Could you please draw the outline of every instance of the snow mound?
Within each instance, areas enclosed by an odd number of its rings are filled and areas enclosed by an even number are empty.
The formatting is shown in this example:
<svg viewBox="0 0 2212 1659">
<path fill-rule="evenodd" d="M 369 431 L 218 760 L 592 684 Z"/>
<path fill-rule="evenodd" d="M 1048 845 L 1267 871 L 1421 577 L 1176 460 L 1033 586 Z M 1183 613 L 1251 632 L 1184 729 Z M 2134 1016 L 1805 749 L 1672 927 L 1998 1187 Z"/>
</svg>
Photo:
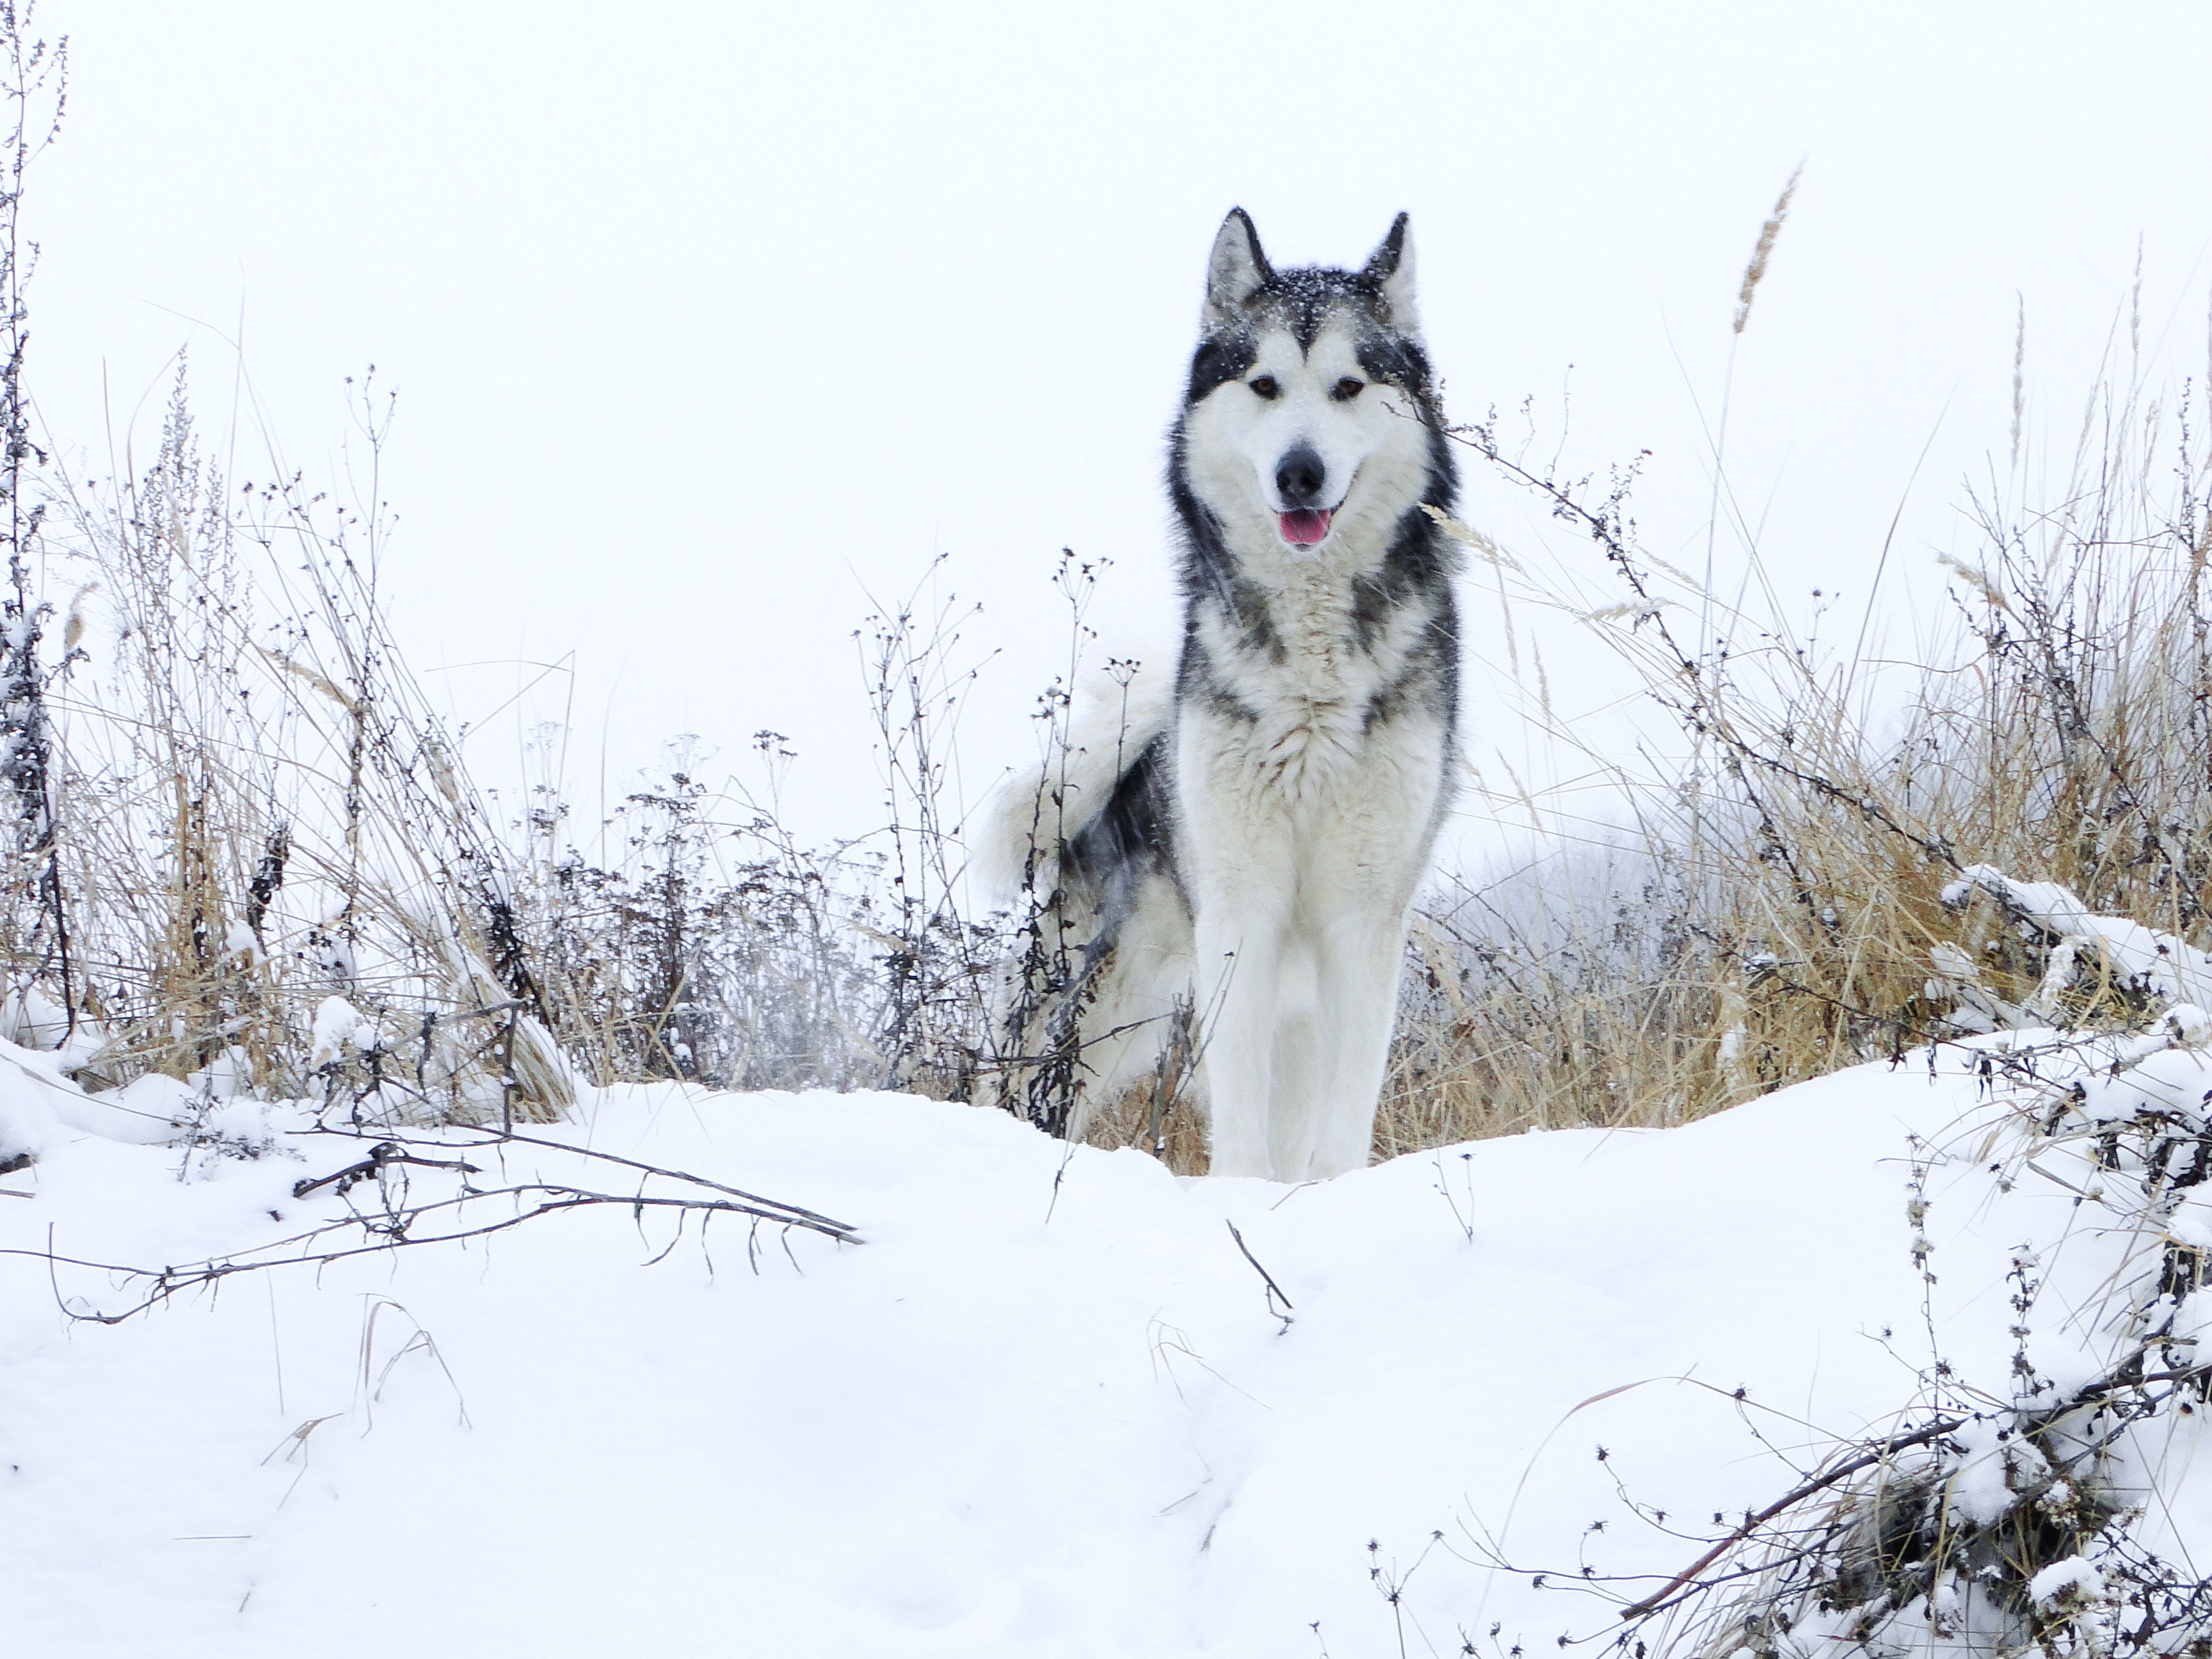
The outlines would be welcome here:
<svg viewBox="0 0 2212 1659">
<path fill-rule="evenodd" d="M 42 1656 L 723 1652 L 973 1659 L 1491 1651 L 1611 1632 L 1632 1604 L 1662 1602 L 1716 1540 L 1867 1437 L 1899 1437 L 1899 1472 L 1935 1523 L 1977 1538 L 2033 1501 L 2066 1547 L 1996 1589 L 1928 1575 L 1922 1598 L 1815 1612 L 1780 1566 L 1740 1578 L 1722 1610 L 1773 1655 L 1828 1654 L 1855 1617 L 1920 1643 L 2003 1643 L 2030 1601 L 2051 1621 L 2102 1616 L 2156 1553 L 2183 1561 L 2212 1546 L 2212 1506 L 2187 1472 L 2202 1414 L 2142 1416 L 2077 1459 L 2019 1425 L 2137 1357 L 2185 1375 L 2206 1323 L 2194 1261 L 2212 1253 L 2209 1056 L 2174 1025 L 2113 1036 L 2008 1031 L 1838 1074 L 1675 1131 L 1559 1131 L 1413 1155 L 1322 1184 L 1179 1179 L 1141 1153 L 1066 1147 L 999 1113 L 890 1095 L 721 1095 L 672 1085 L 586 1092 L 572 1122 L 507 1140 L 489 1131 L 342 1133 L 304 1105 L 227 1101 L 149 1146 L 82 1126 L 85 1098 L 24 1051 L 0 1051 L 0 1121 L 35 1123 L 41 1158 L 0 1182 L 0 1550 L 11 1565 L 10 1648 Z M 1659 1650 L 1703 1630 L 1680 1605 L 1638 1627 Z M 1846 1482 L 1822 1492 L 1839 1528 L 1875 1513 Z"/>
</svg>

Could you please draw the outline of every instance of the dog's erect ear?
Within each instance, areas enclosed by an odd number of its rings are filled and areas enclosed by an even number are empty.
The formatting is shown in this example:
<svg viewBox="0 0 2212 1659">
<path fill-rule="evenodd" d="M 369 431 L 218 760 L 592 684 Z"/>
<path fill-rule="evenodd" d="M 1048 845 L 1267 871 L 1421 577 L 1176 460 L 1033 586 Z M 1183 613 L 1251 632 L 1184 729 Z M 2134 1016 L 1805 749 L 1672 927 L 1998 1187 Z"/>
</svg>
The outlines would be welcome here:
<svg viewBox="0 0 2212 1659">
<path fill-rule="evenodd" d="M 1376 281 L 1388 311 L 1385 320 L 1401 333 L 1417 334 L 1419 327 L 1414 284 L 1414 262 L 1407 213 L 1400 212 L 1385 237 L 1367 262 L 1361 274 Z"/>
<path fill-rule="evenodd" d="M 1209 329 L 1238 323 L 1244 318 L 1244 301 L 1273 275 L 1249 217 L 1241 207 L 1231 209 L 1218 231 L 1210 255 L 1203 321 Z"/>
</svg>

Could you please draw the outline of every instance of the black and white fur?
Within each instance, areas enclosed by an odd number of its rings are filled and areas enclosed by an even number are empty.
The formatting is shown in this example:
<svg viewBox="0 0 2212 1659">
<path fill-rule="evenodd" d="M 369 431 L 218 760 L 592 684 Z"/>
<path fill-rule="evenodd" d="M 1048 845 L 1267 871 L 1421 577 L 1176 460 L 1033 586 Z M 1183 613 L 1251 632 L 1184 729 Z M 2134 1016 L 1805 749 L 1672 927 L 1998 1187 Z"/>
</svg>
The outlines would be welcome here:
<svg viewBox="0 0 2212 1659">
<path fill-rule="evenodd" d="M 1198 1094 L 1209 1109 L 1212 1172 L 1297 1182 L 1365 1166 L 1391 1032 L 1407 916 L 1451 793 L 1457 709 L 1456 547 L 1425 508 L 1449 513 L 1456 479 L 1417 320 L 1405 215 L 1360 270 L 1273 268 L 1241 208 L 1224 221 L 1211 253 L 1200 342 L 1170 443 L 1167 484 L 1180 526 L 1183 631 L 1172 686 L 1139 680 L 1103 687 L 1060 756 L 1008 794 L 997 831 L 999 860 L 1022 873 L 1038 904 L 1032 951 L 1010 981 L 998 1037 L 1007 1103 L 1069 1135 L 1174 1047 L 1195 1042 Z"/>
</svg>

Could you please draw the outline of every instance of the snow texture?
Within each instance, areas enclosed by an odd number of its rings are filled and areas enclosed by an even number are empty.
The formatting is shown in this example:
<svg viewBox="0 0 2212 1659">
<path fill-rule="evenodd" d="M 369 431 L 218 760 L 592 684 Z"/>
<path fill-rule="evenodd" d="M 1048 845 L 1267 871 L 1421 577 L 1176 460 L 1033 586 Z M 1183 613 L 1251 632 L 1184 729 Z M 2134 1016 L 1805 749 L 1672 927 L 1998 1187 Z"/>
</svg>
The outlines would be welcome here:
<svg viewBox="0 0 2212 1659">
<path fill-rule="evenodd" d="M 16 1048 L 0 1049 L 0 1121 L 39 1139 L 40 1161 L 1 1179 L 0 1553 L 9 1564 L 9 1651 L 62 1656 L 708 1653 L 1029 1659 L 1443 1653 L 1595 1633 L 1700 1554 L 1697 1522 L 1767 1503 L 1841 1440 L 1893 1431 L 1942 1357 L 1961 1384 L 2003 1393 L 2021 1359 L 2063 1388 L 2101 1374 L 2114 1336 L 2091 1316 L 2135 1246 L 2082 1216 L 2097 1160 L 2033 1138 L 2018 1097 L 1990 1079 L 2038 1044 L 2084 1121 L 2212 1087 L 2207 1056 L 2167 1034 L 2051 1048 L 2051 1034 L 2006 1033 L 1819 1079 L 1679 1130 L 1555 1131 L 1419 1154 L 1321 1184 L 1177 1178 L 1143 1153 L 1070 1148 L 1000 1113 L 891 1095 L 720 1095 L 672 1084 L 587 1092 L 571 1123 L 504 1148 L 461 1130 L 477 1185 L 610 1180 L 560 1143 L 686 1170 L 854 1223 L 865 1243 L 610 1207 L 538 1217 L 488 1237 L 228 1277 L 113 1326 L 68 1318 L 130 1307 L 145 1289 L 113 1269 L 236 1255 L 375 1202 L 376 1186 L 292 1192 L 362 1158 L 362 1139 L 320 1132 L 303 1104 L 208 1101 L 164 1146 Z M 2172 1552 L 2212 1547 L 2212 1486 L 2137 1460 L 2142 1480 L 2165 1480 L 2149 1541 Z M 2004 1503 L 2008 1454 L 1978 1422 L 1945 1501 L 1986 1516 Z M 2035 1578 L 2038 1601 L 2097 1593 L 2087 1560 Z M 2212 1239 L 2212 1212 L 2191 1188 L 2169 1231 Z M 2008 1276 L 2034 1272 L 2044 1288 L 2027 1315 L 2008 1309 Z M 1622 1588 L 1610 1606 L 1577 1581 L 1583 1564 Z M 1678 1517 L 1665 1530 L 1639 1522 L 1623 1495 Z M 2173 1328 L 2185 1343 L 2207 1322 L 2192 1295 Z M 2194 1419 L 2160 1455 L 2186 1471 Z M 413 1168 L 416 1198 L 459 1177 Z"/>
</svg>

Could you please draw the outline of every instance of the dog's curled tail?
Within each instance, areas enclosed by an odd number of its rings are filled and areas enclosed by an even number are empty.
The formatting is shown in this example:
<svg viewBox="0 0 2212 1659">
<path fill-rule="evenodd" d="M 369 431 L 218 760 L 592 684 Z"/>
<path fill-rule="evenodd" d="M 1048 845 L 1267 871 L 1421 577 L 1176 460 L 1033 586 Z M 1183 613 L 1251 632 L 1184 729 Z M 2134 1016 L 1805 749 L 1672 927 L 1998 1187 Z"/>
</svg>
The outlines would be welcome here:
<svg viewBox="0 0 2212 1659">
<path fill-rule="evenodd" d="M 973 866 L 984 890 L 994 900 L 1009 901 L 1025 894 L 1046 902 L 1073 872 L 1064 869 L 1067 850 L 1097 823 L 1115 799 L 1117 786 L 1172 722 L 1172 676 L 1122 668 L 1087 676 L 1079 690 L 1064 744 L 1056 744 L 1041 764 L 1014 775 L 986 809 L 981 835 L 972 847 Z"/>
</svg>

